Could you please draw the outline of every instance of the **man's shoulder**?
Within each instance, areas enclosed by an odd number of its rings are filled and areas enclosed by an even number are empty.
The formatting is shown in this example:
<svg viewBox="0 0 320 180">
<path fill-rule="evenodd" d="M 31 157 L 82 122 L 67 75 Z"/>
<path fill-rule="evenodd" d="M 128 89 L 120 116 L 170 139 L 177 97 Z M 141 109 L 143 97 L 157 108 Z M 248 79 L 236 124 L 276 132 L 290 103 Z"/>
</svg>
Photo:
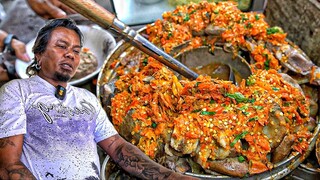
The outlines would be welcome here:
<svg viewBox="0 0 320 180">
<path fill-rule="evenodd" d="M 27 89 L 42 88 L 39 86 L 43 85 L 43 82 L 38 80 L 40 79 L 39 78 L 35 76 L 33 76 L 29 78 L 18 79 L 14 79 L 4 84 L 1 88 L 2 89 L 21 89 Z"/>
<path fill-rule="evenodd" d="M 4 86 L 1 87 L 7 87 L 14 86 L 22 84 L 28 83 L 29 79 L 29 78 L 25 79 L 14 79 L 9 81 L 2 85 Z"/>
</svg>

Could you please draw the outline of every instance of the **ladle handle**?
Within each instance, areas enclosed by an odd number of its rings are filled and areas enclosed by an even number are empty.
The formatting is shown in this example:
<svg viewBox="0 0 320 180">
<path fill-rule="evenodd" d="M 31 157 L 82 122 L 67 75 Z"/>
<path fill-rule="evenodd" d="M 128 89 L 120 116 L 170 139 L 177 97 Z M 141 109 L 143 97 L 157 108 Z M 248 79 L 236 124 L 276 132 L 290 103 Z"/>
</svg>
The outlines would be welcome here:
<svg viewBox="0 0 320 180">
<path fill-rule="evenodd" d="M 114 19 L 116 18 L 115 15 L 108 11 L 98 4 L 96 3 L 92 0 L 59 0 L 63 3 L 71 8 L 76 11 L 83 16 L 94 22 L 103 28 L 107 29 L 108 28 L 111 26 L 112 26 Z"/>
<path fill-rule="evenodd" d="M 183 64 L 172 57 L 150 42 L 138 33 L 122 22 L 117 19 L 114 15 L 93 1 L 89 0 L 59 0 L 63 3 L 76 11 L 80 14 L 102 27 L 102 28 L 107 29 L 111 26 L 118 32 L 122 34 L 124 39 L 131 44 L 152 57 L 184 76 L 191 79 L 197 79 L 198 75 Z"/>
</svg>

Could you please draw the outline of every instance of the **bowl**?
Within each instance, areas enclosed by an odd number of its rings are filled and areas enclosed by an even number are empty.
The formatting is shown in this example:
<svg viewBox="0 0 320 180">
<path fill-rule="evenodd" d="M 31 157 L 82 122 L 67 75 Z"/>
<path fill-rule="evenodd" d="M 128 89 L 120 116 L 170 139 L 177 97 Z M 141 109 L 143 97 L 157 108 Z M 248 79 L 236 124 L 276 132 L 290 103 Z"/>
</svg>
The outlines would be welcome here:
<svg viewBox="0 0 320 180">
<path fill-rule="evenodd" d="M 106 59 L 109 54 L 114 48 L 116 46 L 116 42 L 114 37 L 107 31 L 97 26 L 93 25 L 78 25 L 79 29 L 80 29 L 84 36 L 84 42 L 83 47 L 85 48 L 89 48 L 90 51 L 96 56 L 98 63 L 97 69 L 93 72 L 79 79 L 75 79 L 70 81 L 71 86 L 72 85 L 80 85 L 84 84 L 96 76 L 99 72 Z M 15 68 L 17 73 L 20 78 L 27 78 L 29 77 L 26 73 L 27 66 L 33 62 L 29 61 L 31 62 L 25 62 L 19 59 L 17 59 L 15 64 Z M 34 58 L 34 54 L 32 52 L 32 48 L 34 44 L 35 40 L 35 38 L 31 40 L 31 41 L 27 43 L 26 48 L 28 55 L 32 58 Z"/>
</svg>

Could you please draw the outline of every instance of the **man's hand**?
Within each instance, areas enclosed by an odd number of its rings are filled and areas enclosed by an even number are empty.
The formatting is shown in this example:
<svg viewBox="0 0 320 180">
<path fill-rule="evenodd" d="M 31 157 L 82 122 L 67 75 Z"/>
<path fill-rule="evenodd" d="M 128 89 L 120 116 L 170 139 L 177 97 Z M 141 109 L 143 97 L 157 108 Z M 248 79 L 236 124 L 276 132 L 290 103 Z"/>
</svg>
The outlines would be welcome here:
<svg viewBox="0 0 320 180">
<path fill-rule="evenodd" d="M 26 0 L 32 10 L 38 15 L 45 19 L 64 18 L 68 17 L 67 16 L 67 14 L 75 14 L 76 12 L 70 8 L 59 1 L 57 0 Z"/>
<path fill-rule="evenodd" d="M 9 38 L 8 42 L 6 43 L 10 43 L 11 48 L 13 49 L 16 57 L 26 62 L 30 61 L 30 57 L 28 55 L 26 51 L 26 44 L 23 42 L 15 38 Z M 5 40 L 8 36 L 8 33 L 2 30 L 0 30 L 0 52 L 4 51 L 5 49 Z"/>
<path fill-rule="evenodd" d="M 26 47 L 25 43 L 22 42 L 16 39 L 12 39 L 11 46 L 14 50 L 15 55 L 17 58 L 26 62 L 30 61 L 30 57 L 28 55 L 26 51 Z"/>
</svg>

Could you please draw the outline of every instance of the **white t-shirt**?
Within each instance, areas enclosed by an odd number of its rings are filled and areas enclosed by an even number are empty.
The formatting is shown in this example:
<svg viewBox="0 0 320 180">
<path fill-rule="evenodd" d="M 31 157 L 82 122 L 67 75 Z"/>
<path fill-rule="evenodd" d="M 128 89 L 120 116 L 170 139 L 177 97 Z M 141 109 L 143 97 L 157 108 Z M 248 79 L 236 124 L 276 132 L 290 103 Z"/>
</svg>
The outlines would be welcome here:
<svg viewBox="0 0 320 180">
<path fill-rule="evenodd" d="M 46 81 L 38 76 L 25 79 L 13 80 L 1 87 L 0 92 L 0 138 L 22 134 L 24 134 L 23 150 L 21 160 L 37 179 L 95 179 L 99 178 L 100 170 L 100 166 L 96 143 L 109 137 L 117 133 L 100 104 L 95 95 L 86 90 L 68 85 L 65 100 L 60 100 L 55 97 L 56 88 Z"/>
</svg>

